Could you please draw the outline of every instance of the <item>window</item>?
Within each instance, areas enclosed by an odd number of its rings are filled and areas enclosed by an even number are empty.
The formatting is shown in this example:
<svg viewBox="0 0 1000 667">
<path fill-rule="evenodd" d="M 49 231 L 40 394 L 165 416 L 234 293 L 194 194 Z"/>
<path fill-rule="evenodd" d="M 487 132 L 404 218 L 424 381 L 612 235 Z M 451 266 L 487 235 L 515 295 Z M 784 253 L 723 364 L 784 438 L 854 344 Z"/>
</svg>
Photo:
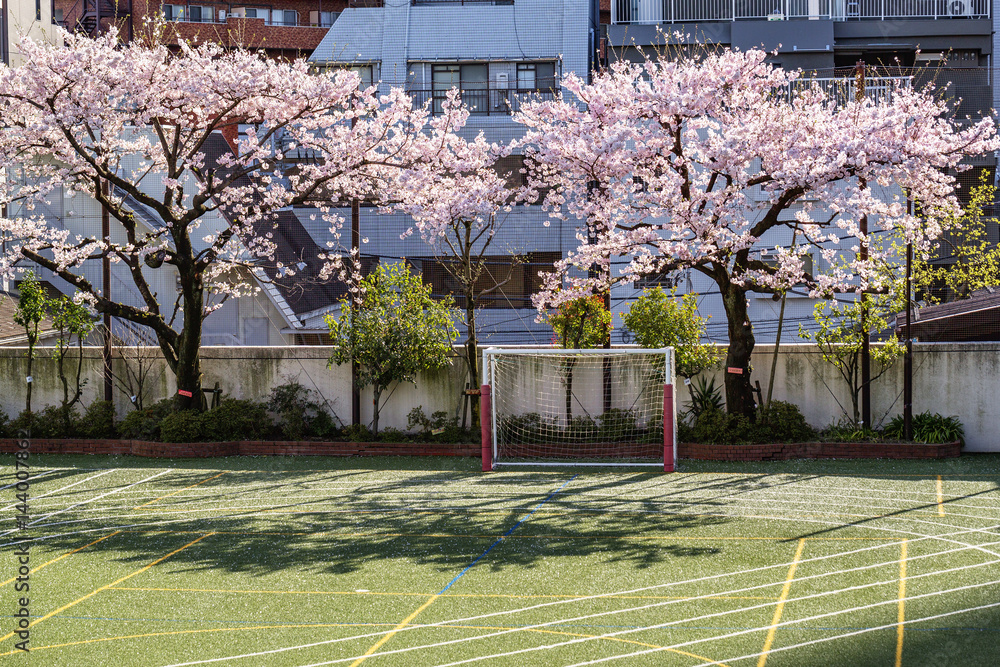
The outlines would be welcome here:
<svg viewBox="0 0 1000 667">
<path fill-rule="evenodd" d="M 188 6 L 188 20 L 194 22 L 213 22 L 214 14 L 214 8 L 207 6 Z"/>
<path fill-rule="evenodd" d="M 432 65 L 432 113 L 439 114 L 443 112 L 443 103 L 447 96 L 447 92 L 453 88 L 458 88 L 461 93 L 462 99 L 472 114 L 484 114 L 489 112 L 488 65 L 484 63 Z"/>
<path fill-rule="evenodd" d="M 272 10 L 272 22 L 274 25 L 295 26 L 298 24 L 298 13 L 294 10 Z"/>
<path fill-rule="evenodd" d="M 518 63 L 517 68 L 517 91 L 522 92 L 552 92 L 555 88 L 555 63 Z"/>
<path fill-rule="evenodd" d="M 183 20 L 184 12 L 184 8 L 182 5 L 162 4 L 162 11 L 165 21 L 179 21 Z"/>
<path fill-rule="evenodd" d="M 310 23 L 312 26 L 325 27 L 331 27 L 336 21 L 340 14 L 339 12 L 327 11 L 310 11 Z"/>
<path fill-rule="evenodd" d="M 511 155 L 500 158 L 494 163 L 494 168 L 498 174 L 506 178 L 507 187 L 513 190 L 525 186 L 528 180 L 526 157 L 522 155 Z M 539 188 L 538 192 L 539 196 L 535 203 L 541 203 L 552 188 L 550 187 Z"/>
<path fill-rule="evenodd" d="M 352 71 L 358 74 L 361 80 L 360 87 L 363 89 L 375 84 L 378 80 L 378 71 L 379 69 L 377 64 L 352 65 L 340 64 L 333 64 L 315 68 L 317 72 L 334 72 L 342 70 L 347 71 Z"/>
<path fill-rule="evenodd" d="M 504 285 L 478 300 L 481 308 L 532 308 L 531 296 L 541 288 L 542 280 L 538 273 L 551 271 L 554 263 L 562 258 L 561 252 L 535 252 L 522 256 L 488 256 L 483 258 L 486 266 L 475 286 L 476 291 L 483 291 L 496 287 L 500 282 Z M 434 296 L 441 297 L 452 294 L 458 307 L 464 307 L 464 299 L 461 295 L 461 285 L 453 277 L 445 264 L 449 260 L 438 258 L 415 258 L 414 262 L 421 270 L 424 283 L 430 285 Z"/>
</svg>

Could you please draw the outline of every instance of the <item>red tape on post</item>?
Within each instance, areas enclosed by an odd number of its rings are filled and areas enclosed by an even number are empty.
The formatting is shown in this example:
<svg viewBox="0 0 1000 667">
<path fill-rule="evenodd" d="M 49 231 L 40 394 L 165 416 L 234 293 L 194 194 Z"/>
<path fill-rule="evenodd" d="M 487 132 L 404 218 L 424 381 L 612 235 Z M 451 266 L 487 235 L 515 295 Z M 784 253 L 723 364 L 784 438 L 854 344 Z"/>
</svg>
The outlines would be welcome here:
<svg viewBox="0 0 1000 667">
<path fill-rule="evenodd" d="M 184 390 L 180 389 L 182 390 L 178 390 L 178 394 L 187 397 L 193 397 L 193 393 L 190 391 Z"/>
</svg>

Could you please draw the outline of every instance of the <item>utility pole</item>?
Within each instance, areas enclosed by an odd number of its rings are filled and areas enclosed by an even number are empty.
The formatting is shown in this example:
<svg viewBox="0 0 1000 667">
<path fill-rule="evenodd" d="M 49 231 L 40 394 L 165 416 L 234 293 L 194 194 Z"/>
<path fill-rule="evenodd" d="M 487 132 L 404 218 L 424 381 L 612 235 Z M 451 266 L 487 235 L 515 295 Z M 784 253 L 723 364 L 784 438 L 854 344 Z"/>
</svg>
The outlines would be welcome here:
<svg viewBox="0 0 1000 667">
<path fill-rule="evenodd" d="M 913 437 L 912 416 L 912 383 L 913 379 L 912 352 L 912 335 L 911 322 L 912 304 L 911 291 L 912 269 L 912 242 L 907 243 L 905 270 L 905 298 L 906 302 L 905 333 L 906 338 L 903 369 L 904 377 L 903 399 L 904 437 L 906 441 L 912 441 Z M 912 200 L 907 196 L 907 213 L 912 214 Z"/>
<path fill-rule="evenodd" d="M 871 402 L 870 339 L 867 314 L 868 308 L 868 298 L 867 291 L 863 290 L 860 298 L 862 306 L 860 323 L 862 339 L 861 377 L 861 415 L 863 427 L 871 427 Z M 856 85 L 855 100 L 860 104 L 865 100 L 865 86 L 866 66 L 863 59 L 856 62 L 855 71 Z M 868 246 L 868 220 L 867 215 L 863 215 L 859 222 L 860 230 L 864 240 L 860 243 L 859 258 L 863 261 L 867 260 L 869 255 Z M 865 179 L 859 177 L 859 187 L 863 189 L 867 184 Z"/>
<path fill-rule="evenodd" d="M 358 364 L 352 358 L 351 367 L 352 372 L 351 383 L 352 401 L 351 405 L 352 413 L 352 425 L 361 425 L 361 405 Z M 356 197 L 351 200 L 351 221 L 352 257 L 356 257 L 360 265 L 360 205 Z M 354 324 L 354 316 L 357 306 L 352 296 L 350 300 L 351 308 L 350 314 L 352 331 Z M 358 266 L 353 267 L 353 274 L 356 275 L 360 273 L 362 267 Z"/>
</svg>

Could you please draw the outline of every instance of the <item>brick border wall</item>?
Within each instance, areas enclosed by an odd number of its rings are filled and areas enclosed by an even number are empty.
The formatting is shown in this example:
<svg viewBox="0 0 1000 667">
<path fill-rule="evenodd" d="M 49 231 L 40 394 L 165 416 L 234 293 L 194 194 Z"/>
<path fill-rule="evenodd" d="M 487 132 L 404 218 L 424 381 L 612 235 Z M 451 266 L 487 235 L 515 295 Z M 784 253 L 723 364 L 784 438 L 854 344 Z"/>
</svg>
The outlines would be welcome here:
<svg viewBox="0 0 1000 667">
<path fill-rule="evenodd" d="M 481 445 L 475 444 L 408 443 L 382 443 L 378 442 L 362 443 L 295 441 L 253 441 L 198 443 L 168 443 L 132 440 L 96 439 L 31 439 L 31 453 L 125 455 L 159 458 L 211 457 L 261 455 L 330 456 L 364 456 L 387 455 L 422 456 L 460 456 L 477 457 L 481 455 Z M 0 439 L 0 453 L 12 453 L 18 450 L 15 439 Z"/>
<path fill-rule="evenodd" d="M 681 443 L 678 447 L 679 458 L 718 461 L 752 461 L 800 459 L 858 458 L 913 459 L 931 459 L 952 458 L 960 456 L 961 444 L 957 441 L 952 443 L 940 444 L 894 443 L 793 443 L 738 445 L 716 445 L 689 443 Z"/>
</svg>

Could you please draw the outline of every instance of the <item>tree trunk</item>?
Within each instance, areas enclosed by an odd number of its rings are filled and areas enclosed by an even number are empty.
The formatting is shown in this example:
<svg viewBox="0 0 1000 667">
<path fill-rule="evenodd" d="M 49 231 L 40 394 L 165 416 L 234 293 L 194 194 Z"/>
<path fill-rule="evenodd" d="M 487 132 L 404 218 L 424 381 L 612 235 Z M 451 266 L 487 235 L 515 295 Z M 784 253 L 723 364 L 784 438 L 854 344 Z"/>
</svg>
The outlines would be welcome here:
<svg viewBox="0 0 1000 667">
<path fill-rule="evenodd" d="M 482 383 L 479 367 L 478 343 L 476 331 L 476 315 L 474 302 L 467 292 L 466 297 L 467 339 L 465 346 L 466 350 L 466 359 L 469 373 L 471 389 L 478 389 Z M 480 427 L 479 420 L 479 400 L 471 400 L 471 429 L 476 433 Z"/>
<path fill-rule="evenodd" d="M 26 393 L 26 412 L 31 413 L 31 405 L 33 381 L 32 375 L 34 352 L 34 341 L 29 339 L 29 343 L 27 365 L 27 377 L 32 380 L 27 382 Z"/>
<path fill-rule="evenodd" d="M 382 387 L 377 383 L 373 385 L 373 423 L 372 431 L 374 435 L 377 438 L 379 430 L 379 425 L 380 399 L 382 392 Z"/>
<path fill-rule="evenodd" d="M 200 359 L 200 352 L 203 318 L 203 292 L 199 283 L 195 289 L 185 290 L 183 309 L 184 320 L 182 332 L 178 338 L 176 354 L 177 361 L 174 369 L 178 393 L 176 397 L 177 409 L 182 410 L 203 410 L 207 407 L 201 390 L 202 382 L 202 375 Z"/>
<path fill-rule="evenodd" d="M 755 403 L 750 378 L 750 361 L 755 341 L 747 310 L 746 290 L 740 286 L 729 283 L 720 287 L 728 323 L 729 344 L 726 360 L 725 384 L 727 409 L 730 414 L 743 414 L 752 420 L 756 419 Z"/>
</svg>

